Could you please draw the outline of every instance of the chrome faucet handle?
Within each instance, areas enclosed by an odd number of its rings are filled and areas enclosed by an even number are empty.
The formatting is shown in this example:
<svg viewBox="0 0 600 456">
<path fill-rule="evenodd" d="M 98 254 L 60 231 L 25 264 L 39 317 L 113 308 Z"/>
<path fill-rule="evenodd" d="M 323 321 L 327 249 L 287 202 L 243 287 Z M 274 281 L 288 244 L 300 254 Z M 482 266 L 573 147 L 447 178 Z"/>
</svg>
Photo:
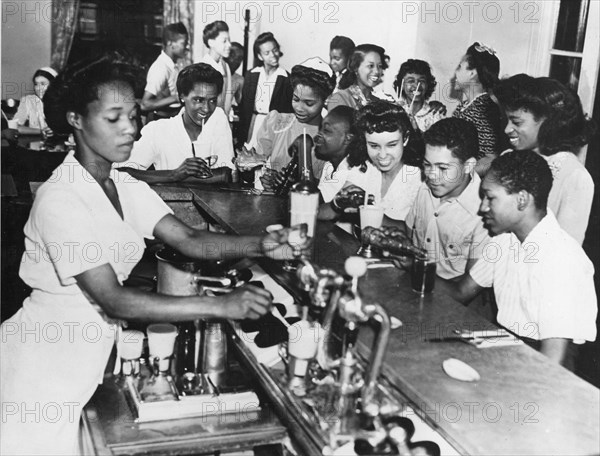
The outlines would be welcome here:
<svg viewBox="0 0 600 456">
<path fill-rule="evenodd" d="M 368 318 L 363 309 L 363 303 L 358 291 L 358 279 L 366 274 L 367 270 L 367 262 L 361 257 L 353 256 L 346 259 L 345 266 L 346 273 L 352 277 L 351 288 L 344 293 L 340 298 L 339 303 L 339 308 L 340 314 L 352 327 L 358 322 L 365 322 Z"/>
<path fill-rule="evenodd" d="M 300 263 L 297 269 L 297 276 L 305 291 L 309 291 L 313 289 L 316 285 L 319 279 L 315 267 L 308 259 L 302 257 L 299 259 Z"/>
</svg>

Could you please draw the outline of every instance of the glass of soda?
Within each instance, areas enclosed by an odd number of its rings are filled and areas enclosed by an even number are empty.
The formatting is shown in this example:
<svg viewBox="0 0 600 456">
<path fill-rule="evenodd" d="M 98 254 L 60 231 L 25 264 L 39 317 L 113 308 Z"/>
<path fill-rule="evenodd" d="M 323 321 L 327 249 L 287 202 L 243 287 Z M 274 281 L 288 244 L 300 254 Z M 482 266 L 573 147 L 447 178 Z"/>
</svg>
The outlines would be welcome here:
<svg viewBox="0 0 600 456">
<path fill-rule="evenodd" d="M 422 296 L 426 293 L 430 292 L 434 289 L 436 270 L 436 262 L 427 256 L 415 256 L 411 270 L 411 283 L 413 291 L 420 293 Z"/>
</svg>

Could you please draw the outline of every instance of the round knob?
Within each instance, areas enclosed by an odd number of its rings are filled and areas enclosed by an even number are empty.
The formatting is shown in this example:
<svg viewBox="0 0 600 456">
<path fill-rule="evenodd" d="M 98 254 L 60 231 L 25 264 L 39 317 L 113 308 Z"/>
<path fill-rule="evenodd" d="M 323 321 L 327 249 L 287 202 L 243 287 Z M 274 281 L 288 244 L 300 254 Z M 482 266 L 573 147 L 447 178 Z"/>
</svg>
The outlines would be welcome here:
<svg viewBox="0 0 600 456">
<path fill-rule="evenodd" d="M 362 277 L 367 271 L 367 264 L 363 258 L 357 256 L 353 256 L 346 259 L 345 264 L 345 270 L 347 274 L 354 278 L 357 277 Z"/>
</svg>

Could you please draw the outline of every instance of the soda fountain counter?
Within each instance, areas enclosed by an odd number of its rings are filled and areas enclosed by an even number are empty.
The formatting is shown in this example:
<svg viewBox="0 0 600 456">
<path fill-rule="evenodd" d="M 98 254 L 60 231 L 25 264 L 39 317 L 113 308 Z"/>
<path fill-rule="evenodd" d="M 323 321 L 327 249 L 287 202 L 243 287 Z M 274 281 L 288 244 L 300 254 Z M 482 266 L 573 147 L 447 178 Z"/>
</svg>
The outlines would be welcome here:
<svg viewBox="0 0 600 456">
<path fill-rule="evenodd" d="M 443 281 L 437 280 L 433 293 L 422 294 L 412 291 L 409 275 L 400 269 L 381 263 L 368 268 L 357 284 L 363 303 L 380 307 L 386 315 L 359 324 L 356 355 L 359 363 L 367 370 L 371 352 L 388 316 L 393 321 L 377 386 L 380 399 L 377 408 L 381 413 L 385 409 L 392 418 L 386 425 L 388 440 L 394 440 L 388 424 L 400 415 L 410 418 L 416 429 L 414 439 L 432 440 L 439 445 L 442 454 L 479 455 L 587 455 L 600 454 L 600 390 L 523 344 L 515 344 L 515 339 L 446 295 Z M 264 406 L 265 429 L 264 438 L 281 439 L 276 429 L 283 424 L 298 454 L 356 454 L 347 446 L 333 450 L 327 425 L 339 418 L 339 409 L 332 409 L 333 415 L 325 416 L 293 394 L 281 376 L 281 365 L 265 363 L 239 331 L 231 331 L 231 341 L 242 363 L 252 372 L 260 390 L 269 397 Z M 233 234 L 262 234 L 269 224 L 288 224 L 287 201 L 279 197 L 215 190 L 196 187 L 189 189 L 196 207 L 204 218 Z M 320 268 L 316 278 L 341 277 L 344 273 L 344 262 L 358 250 L 361 243 L 329 222 L 318 222 L 316 231 L 312 263 Z M 296 272 L 288 272 L 277 262 L 262 259 L 259 264 L 277 286 L 284 288 L 298 301 L 307 299 Z M 179 428 L 182 433 L 176 438 L 185 439 L 185 430 L 202 426 L 209 418 L 157 422 L 157 428 L 147 432 L 156 442 L 169 440 L 167 429 Z M 95 414 L 99 403 L 108 399 L 97 394 L 86 410 L 84 422 L 95 439 L 106 439 L 106 429 Z M 114 439 L 127 433 L 144 434 L 133 422 L 125 421 L 112 430 Z M 413 454 L 399 440 L 394 453 L 385 449 L 377 454 Z M 230 431 L 251 434 L 251 427 L 236 423 Z M 490 339 L 460 338 L 465 335 L 478 335 L 482 332 L 498 336 Z M 365 441 L 374 436 L 375 431 L 364 431 Z M 208 432 L 206 437 L 218 442 L 217 436 Z M 374 450 L 360 454 L 376 454 Z M 146 448 L 153 447 L 149 439 Z"/>
</svg>

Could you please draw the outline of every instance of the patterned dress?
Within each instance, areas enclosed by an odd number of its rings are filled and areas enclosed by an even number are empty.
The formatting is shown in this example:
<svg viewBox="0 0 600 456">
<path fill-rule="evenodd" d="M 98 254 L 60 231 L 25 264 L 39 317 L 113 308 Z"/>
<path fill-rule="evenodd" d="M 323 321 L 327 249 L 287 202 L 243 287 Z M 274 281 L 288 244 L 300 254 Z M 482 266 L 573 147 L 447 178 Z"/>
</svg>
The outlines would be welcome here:
<svg viewBox="0 0 600 456">
<path fill-rule="evenodd" d="M 502 125 L 501 114 L 499 108 L 487 93 L 483 93 L 470 102 L 462 101 L 457 107 L 453 114 L 453 117 L 464 119 L 474 124 L 477 130 L 479 143 L 480 158 L 486 155 L 491 155 L 496 156 L 506 148 L 502 146 Z"/>
</svg>

